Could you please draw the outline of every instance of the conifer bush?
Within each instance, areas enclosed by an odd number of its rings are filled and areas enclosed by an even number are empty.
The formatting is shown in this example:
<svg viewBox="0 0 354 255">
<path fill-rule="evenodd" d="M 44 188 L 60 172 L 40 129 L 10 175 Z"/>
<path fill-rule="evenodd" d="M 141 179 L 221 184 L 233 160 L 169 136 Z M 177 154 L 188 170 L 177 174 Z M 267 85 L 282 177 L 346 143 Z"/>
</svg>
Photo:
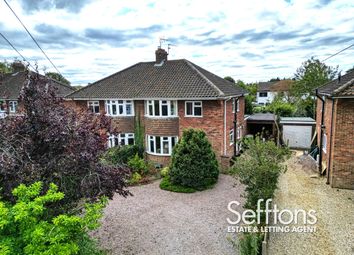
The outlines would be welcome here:
<svg viewBox="0 0 354 255">
<path fill-rule="evenodd" d="M 219 172 L 218 163 L 215 154 L 209 141 L 208 140 L 204 131 L 196 129 L 188 129 L 183 132 L 182 137 L 178 144 L 174 147 L 172 155 L 172 160 L 169 175 L 169 179 L 172 184 L 193 188 L 197 190 L 202 190 L 207 188 L 216 183 L 218 178 Z"/>
</svg>

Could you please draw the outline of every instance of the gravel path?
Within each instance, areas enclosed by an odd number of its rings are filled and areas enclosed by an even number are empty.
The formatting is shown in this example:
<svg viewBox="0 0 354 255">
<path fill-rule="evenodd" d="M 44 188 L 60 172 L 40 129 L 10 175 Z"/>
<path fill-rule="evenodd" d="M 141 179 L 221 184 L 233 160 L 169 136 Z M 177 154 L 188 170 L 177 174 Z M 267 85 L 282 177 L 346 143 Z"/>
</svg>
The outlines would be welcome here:
<svg viewBox="0 0 354 255">
<path fill-rule="evenodd" d="M 236 181 L 232 177 L 225 175 L 220 175 L 218 183 L 213 189 L 189 194 L 176 193 L 160 190 L 159 181 L 146 185 L 133 187 L 129 190 L 135 195 L 126 199 L 116 195 L 106 208 L 101 228 L 92 234 L 99 240 L 102 247 L 108 249 L 111 254 L 186 254 L 237 254 L 227 239 L 227 223 L 226 218 L 234 216 L 227 210 L 228 203 L 234 200 L 243 201 L 240 195 L 243 189 L 241 185 L 234 185 Z"/>
<path fill-rule="evenodd" d="M 309 159 L 303 156 L 298 155 L 291 158 L 288 162 L 288 171 L 280 177 L 279 189 L 276 193 L 275 203 L 281 209 L 286 208 L 292 210 L 296 209 L 315 210 L 318 220 L 315 233 L 271 233 L 269 241 L 269 254 L 274 255 L 295 254 L 299 255 L 303 254 L 336 255 L 349 255 L 354 254 L 354 191 L 334 189 L 325 184 L 326 180 L 323 176 L 316 178 L 317 174 L 309 170 Z"/>
</svg>

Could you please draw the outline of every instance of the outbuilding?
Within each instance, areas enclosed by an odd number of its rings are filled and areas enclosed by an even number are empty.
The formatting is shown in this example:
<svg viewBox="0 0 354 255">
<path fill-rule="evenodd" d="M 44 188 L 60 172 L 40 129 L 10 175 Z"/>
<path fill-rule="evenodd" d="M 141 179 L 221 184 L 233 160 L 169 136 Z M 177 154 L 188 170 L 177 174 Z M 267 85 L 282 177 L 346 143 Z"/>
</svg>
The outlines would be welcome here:
<svg viewBox="0 0 354 255">
<path fill-rule="evenodd" d="M 280 117 L 280 125 L 282 129 L 282 138 L 285 144 L 287 144 L 290 148 L 299 149 L 310 149 L 311 147 L 312 139 L 315 128 L 316 122 L 315 120 L 309 117 Z"/>
</svg>

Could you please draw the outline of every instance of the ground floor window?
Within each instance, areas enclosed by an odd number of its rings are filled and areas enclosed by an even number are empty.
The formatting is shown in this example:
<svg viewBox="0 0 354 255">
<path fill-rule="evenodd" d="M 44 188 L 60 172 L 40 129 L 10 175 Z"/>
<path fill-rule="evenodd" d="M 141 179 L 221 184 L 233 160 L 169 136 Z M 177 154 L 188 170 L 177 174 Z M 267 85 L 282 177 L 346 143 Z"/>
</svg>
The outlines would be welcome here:
<svg viewBox="0 0 354 255">
<path fill-rule="evenodd" d="M 164 155 L 168 156 L 172 154 L 172 150 L 173 148 L 176 144 L 178 140 L 178 136 L 157 136 L 147 135 L 147 152 L 153 154 L 160 155 Z"/>
<path fill-rule="evenodd" d="M 134 133 L 120 133 L 122 134 L 114 135 L 110 135 L 108 141 L 108 146 L 111 147 L 129 145 L 133 145 L 134 143 Z"/>
<path fill-rule="evenodd" d="M 229 132 L 229 140 L 231 146 L 234 142 L 234 131 L 232 128 Z"/>
<path fill-rule="evenodd" d="M 16 101 L 10 101 L 9 104 L 9 110 L 11 113 L 15 113 L 17 112 L 18 102 Z"/>
</svg>

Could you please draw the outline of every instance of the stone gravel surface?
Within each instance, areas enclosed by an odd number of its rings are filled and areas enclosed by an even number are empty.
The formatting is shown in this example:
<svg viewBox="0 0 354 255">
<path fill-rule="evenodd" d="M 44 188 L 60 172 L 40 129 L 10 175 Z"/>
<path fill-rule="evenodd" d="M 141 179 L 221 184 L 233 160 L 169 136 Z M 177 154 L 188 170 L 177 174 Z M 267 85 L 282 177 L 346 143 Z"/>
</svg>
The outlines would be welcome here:
<svg viewBox="0 0 354 255">
<path fill-rule="evenodd" d="M 308 210 L 313 209 L 317 211 L 316 215 L 318 219 L 315 233 L 270 233 L 268 254 L 277 255 L 295 254 L 300 255 L 304 254 L 333 255 L 350 255 L 354 254 L 354 190 L 343 190 L 332 188 L 326 184 L 326 177 L 320 177 L 314 172 L 310 170 L 310 159 L 303 156 L 298 155 L 291 158 L 288 162 L 288 171 L 280 177 L 279 188 L 276 193 L 275 203 L 281 209 L 303 209 Z"/>
<path fill-rule="evenodd" d="M 101 228 L 92 234 L 98 239 L 101 246 L 108 250 L 110 254 L 184 254 L 208 254 L 212 255 L 225 254 L 238 254 L 227 239 L 228 238 L 226 217 L 233 217 L 227 209 L 228 202 L 235 200 L 243 202 L 241 195 L 243 187 L 230 176 L 220 175 L 218 184 L 212 189 L 190 194 L 174 193 L 159 189 L 159 181 L 147 185 L 132 187 L 130 189 L 134 196 L 126 198 L 116 195 L 106 208 Z"/>
</svg>

